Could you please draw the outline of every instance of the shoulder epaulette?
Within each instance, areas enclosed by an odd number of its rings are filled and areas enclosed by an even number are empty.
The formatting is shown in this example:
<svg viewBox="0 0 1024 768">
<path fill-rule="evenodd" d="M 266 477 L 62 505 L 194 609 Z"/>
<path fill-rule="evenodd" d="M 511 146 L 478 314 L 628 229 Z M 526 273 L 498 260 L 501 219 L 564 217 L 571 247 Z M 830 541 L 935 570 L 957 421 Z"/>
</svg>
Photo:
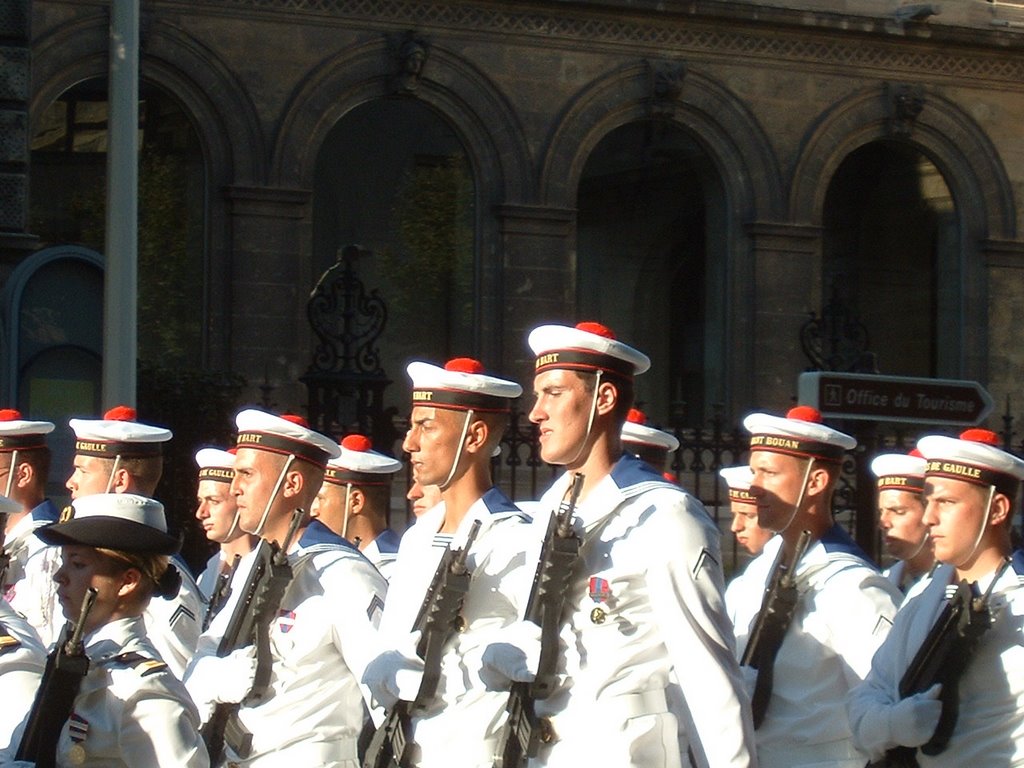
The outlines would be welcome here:
<svg viewBox="0 0 1024 768">
<path fill-rule="evenodd" d="M 167 664 L 154 658 L 147 657 L 135 652 L 126 652 L 112 658 L 109 662 L 122 666 L 134 669 L 144 676 L 158 672 L 167 668 Z"/>
<path fill-rule="evenodd" d="M 21 641 L 12 635 L 2 623 L 0 623 L 0 654 L 7 652 L 21 646 Z"/>
</svg>

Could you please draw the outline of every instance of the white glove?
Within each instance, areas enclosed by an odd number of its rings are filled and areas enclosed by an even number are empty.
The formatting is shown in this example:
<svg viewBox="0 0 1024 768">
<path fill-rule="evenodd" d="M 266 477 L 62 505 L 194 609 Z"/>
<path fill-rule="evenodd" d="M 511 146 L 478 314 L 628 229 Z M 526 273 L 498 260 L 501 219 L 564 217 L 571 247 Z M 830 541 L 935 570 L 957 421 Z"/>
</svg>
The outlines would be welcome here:
<svg viewBox="0 0 1024 768">
<path fill-rule="evenodd" d="M 887 750 L 898 746 L 917 747 L 927 742 L 933 734 L 941 714 L 942 705 L 938 698 L 941 692 L 941 684 L 936 684 L 924 692 L 913 695 L 888 706 L 876 705 L 865 709 L 858 723 L 852 720 L 855 746 L 875 758 L 879 757 Z"/>
<path fill-rule="evenodd" d="M 193 662 L 185 677 L 185 684 L 204 720 L 212 711 L 214 705 L 220 703 L 238 703 L 244 700 L 251 690 L 254 680 L 257 664 L 255 646 L 249 645 L 234 651 L 223 657 L 213 655 L 200 657 Z"/>
<path fill-rule="evenodd" d="M 917 747 L 926 743 L 934 733 L 942 711 L 942 703 L 938 699 L 941 693 L 941 684 L 935 684 L 926 691 L 908 697 L 891 706 L 889 718 L 890 730 L 894 743 L 909 747 Z"/>
<path fill-rule="evenodd" d="M 417 631 L 411 634 L 401 648 L 390 649 L 380 654 L 369 663 L 363 673 L 361 682 L 366 685 L 375 701 L 386 710 L 390 710 L 399 700 L 413 701 L 418 693 L 424 670 L 423 660 L 414 652 L 421 633 Z"/>
<path fill-rule="evenodd" d="M 530 682 L 536 678 L 541 648 L 541 628 L 531 621 L 521 621 L 499 631 L 499 635 L 501 639 L 488 644 L 484 649 L 481 658 L 480 678 L 487 690 L 494 691 L 507 690 L 512 682 Z"/>
</svg>

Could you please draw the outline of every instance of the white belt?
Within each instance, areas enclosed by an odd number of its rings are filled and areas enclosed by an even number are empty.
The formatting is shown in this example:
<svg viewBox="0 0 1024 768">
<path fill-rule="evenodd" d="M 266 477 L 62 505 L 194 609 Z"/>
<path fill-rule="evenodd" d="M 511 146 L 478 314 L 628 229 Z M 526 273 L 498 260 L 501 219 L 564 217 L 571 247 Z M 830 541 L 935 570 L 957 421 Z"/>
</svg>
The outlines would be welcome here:
<svg viewBox="0 0 1024 768">
<path fill-rule="evenodd" d="M 659 688 L 641 692 L 608 697 L 581 705 L 574 705 L 571 693 L 566 707 L 564 711 L 549 717 L 556 741 L 560 734 L 566 734 L 580 727 L 585 728 L 593 736 L 595 723 L 604 723 L 610 726 L 615 726 L 635 717 L 667 713 L 668 709 L 664 688 Z"/>
<path fill-rule="evenodd" d="M 803 765 L 834 764 L 838 766 L 851 761 L 859 767 L 864 765 L 869 758 L 859 753 L 848 739 L 844 740 L 814 744 L 797 745 L 793 744 L 775 744 L 764 747 L 758 746 L 758 760 L 761 768 L 792 768 Z"/>
<path fill-rule="evenodd" d="M 333 741 L 299 742 L 287 745 L 281 749 L 252 756 L 243 760 L 234 755 L 230 749 L 226 749 L 227 755 L 226 768 L 240 768 L 244 766 L 256 766 L 260 768 L 299 768 L 299 766 L 342 766 L 347 764 L 358 765 L 357 742 L 355 738 L 346 738 Z"/>
</svg>

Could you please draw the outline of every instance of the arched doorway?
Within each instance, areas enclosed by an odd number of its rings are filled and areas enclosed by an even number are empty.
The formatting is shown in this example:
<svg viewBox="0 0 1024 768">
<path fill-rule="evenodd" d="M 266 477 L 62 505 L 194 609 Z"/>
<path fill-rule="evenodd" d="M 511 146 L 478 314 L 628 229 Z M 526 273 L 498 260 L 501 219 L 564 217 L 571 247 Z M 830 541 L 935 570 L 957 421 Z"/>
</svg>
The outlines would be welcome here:
<svg viewBox="0 0 1024 768">
<path fill-rule="evenodd" d="M 944 177 L 928 156 L 907 142 L 874 141 L 850 153 L 839 166 L 828 187 L 823 212 L 822 299 L 834 301 L 867 329 L 867 348 L 880 372 L 893 375 L 954 377 L 960 374 L 961 321 L 960 278 L 960 230 L 954 201 Z"/>
<path fill-rule="evenodd" d="M 479 347 L 478 328 L 477 206 L 474 173 L 460 137 L 434 110 L 416 99 L 395 98 L 370 101 L 348 112 L 329 132 L 318 154 L 314 184 L 313 249 L 314 274 L 322 273 L 335 262 L 339 248 L 358 243 L 368 255 L 358 262 L 358 276 L 368 290 L 377 290 L 387 307 L 387 323 L 379 342 L 382 370 L 399 385 L 385 393 L 385 403 L 403 413 L 408 410 L 405 365 L 414 358 L 441 363 L 448 357 L 474 355 Z"/>
<path fill-rule="evenodd" d="M 170 367 L 201 368 L 205 355 L 207 302 L 206 289 L 206 226 L 207 184 L 204 156 L 199 137 L 188 114 L 171 94 L 145 81 L 140 84 L 139 232 L 138 351 L 140 362 Z M 75 243 L 103 252 L 105 236 L 107 117 L 106 81 L 93 79 L 71 87 L 43 111 L 31 142 L 31 231 L 46 244 Z"/>
<path fill-rule="evenodd" d="M 577 303 L 580 317 L 600 320 L 652 356 L 652 369 L 637 380 L 638 400 L 654 421 L 666 423 L 671 416 L 700 424 L 722 391 L 724 368 L 720 350 L 722 289 L 726 251 L 724 220 L 725 201 L 715 168 L 703 147 L 684 129 L 667 121 L 630 122 L 605 135 L 588 158 L 579 182 L 577 246 Z"/>
</svg>

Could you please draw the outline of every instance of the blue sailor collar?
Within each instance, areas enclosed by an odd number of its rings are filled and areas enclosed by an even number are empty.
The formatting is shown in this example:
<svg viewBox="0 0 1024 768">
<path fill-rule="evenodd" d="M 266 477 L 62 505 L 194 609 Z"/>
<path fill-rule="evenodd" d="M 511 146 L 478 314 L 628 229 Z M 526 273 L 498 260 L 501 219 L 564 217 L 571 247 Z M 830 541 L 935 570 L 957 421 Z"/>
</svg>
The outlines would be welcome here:
<svg viewBox="0 0 1024 768">
<path fill-rule="evenodd" d="M 389 528 L 383 531 L 374 539 L 373 543 L 381 554 L 394 554 L 398 553 L 401 537 L 393 530 Z"/>
<path fill-rule="evenodd" d="M 59 521 L 60 515 L 60 511 L 49 498 L 45 498 L 42 502 L 32 509 L 28 516 L 34 521 L 40 523 L 55 523 Z"/>
<path fill-rule="evenodd" d="M 1011 564 L 1010 569 L 1019 576 L 1024 577 L 1024 549 L 1015 549 L 1011 556 Z"/>
<path fill-rule="evenodd" d="M 878 567 L 839 524 L 833 524 L 808 551 L 803 561 L 809 565 L 829 560 L 836 556 L 854 558 L 861 561 L 866 566 L 878 572 Z M 818 553 L 825 554 L 823 558 Z"/>
<path fill-rule="evenodd" d="M 298 546 L 300 550 L 305 550 L 315 546 L 329 545 L 342 547 L 358 551 L 357 547 L 349 541 L 335 532 L 317 519 L 313 518 L 306 527 L 299 539 Z"/>
<path fill-rule="evenodd" d="M 624 491 L 625 495 L 632 495 L 628 489 L 648 490 L 651 484 L 664 487 L 674 487 L 665 480 L 663 476 L 647 463 L 630 454 L 623 454 L 612 468 L 610 475 L 616 486 Z"/>
</svg>

